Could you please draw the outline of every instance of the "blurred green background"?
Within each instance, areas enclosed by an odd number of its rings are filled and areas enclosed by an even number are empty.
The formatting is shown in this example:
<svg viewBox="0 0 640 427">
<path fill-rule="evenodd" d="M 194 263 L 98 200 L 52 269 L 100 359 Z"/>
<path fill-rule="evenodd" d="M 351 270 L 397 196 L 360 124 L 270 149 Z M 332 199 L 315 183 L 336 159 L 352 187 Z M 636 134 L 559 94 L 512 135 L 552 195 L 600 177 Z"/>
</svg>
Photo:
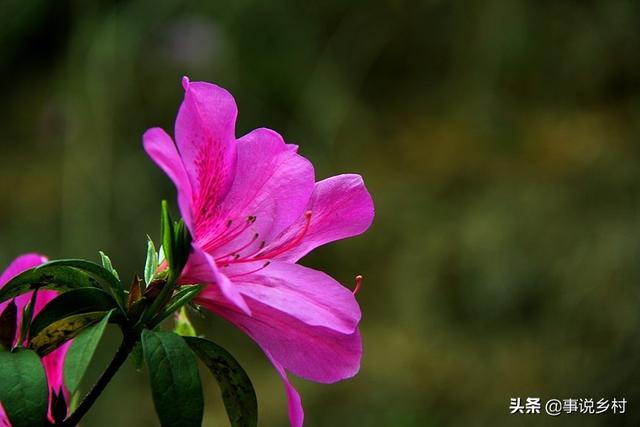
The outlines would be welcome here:
<svg viewBox="0 0 640 427">
<path fill-rule="evenodd" d="M 263 125 L 278 130 L 315 163 L 318 179 L 347 171 L 363 174 L 378 210 L 373 228 L 364 236 L 323 247 L 302 263 L 324 270 L 349 287 L 357 273 L 366 277 L 361 295 L 365 352 L 361 372 L 355 379 L 331 386 L 296 381 L 305 403 L 307 426 L 639 425 L 640 421 L 640 41 L 640 3 L 633 1 L 526 1 L 522 0 L 418 1 L 229 2 L 6 0 L 0 1 L 0 264 L 5 265 L 19 253 L 36 249 L 53 257 L 97 257 L 98 248 L 109 254 L 123 277 L 143 269 L 146 233 L 157 239 L 160 199 L 176 200 L 173 186 L 142 152 L 141 134 L 156 124 L 170 130 L 183 94 L 180 77 L 216 82 L 232 91 L 239 106 L 238 136 Z M 227 346 L 246 367 L 257 388 L 262 426 L 287 426 L 285 395 L 276 373 L 249 339 L 211 316 L 195 320 L 201 332 Z M 86 418 L 85 426 L 157 426 L 145 374 L 127 365 Z M 573 398 L 627 398 L 626 415 L 509 415 L 510 397 Z M 215 382 L 205 373 L 206 425 L 228 426 Z M 92 368 L 94 378 L 111 356 L 118 335 L 113 331 Z"/>
</svg>

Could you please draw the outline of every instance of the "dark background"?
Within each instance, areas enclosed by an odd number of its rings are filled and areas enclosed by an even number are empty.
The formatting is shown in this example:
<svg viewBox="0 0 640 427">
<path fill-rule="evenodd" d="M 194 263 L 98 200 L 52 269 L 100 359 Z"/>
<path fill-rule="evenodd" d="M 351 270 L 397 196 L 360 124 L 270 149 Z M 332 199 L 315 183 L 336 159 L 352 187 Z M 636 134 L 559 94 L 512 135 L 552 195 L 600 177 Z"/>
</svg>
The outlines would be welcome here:
<svg viewBox="0 0 640 427">
<path fill-rule="evenodd" d="M 297 380 L 304 401 L 308 426 L 637 425 L 640 421 L 640 144 L 640 5 L 634 1 L 415 1 L 229 2 L 0 0 L 0 265 L 25 251 L 38 250 L 52 257 L 96 257 L 99 249 L 108 253 L 124 278 L 143 268 L 146 233 L 157 239 L 160 199 L 176 200 L 173 186 L 142 151 L 141 134 L 156 124 L 170 131 L 182 96 L 181 75 L 217 83 L 233 92 L 239 107 L 238 136 L 263 125 L 277 130 L 315 163 L 318 179 L 344 172 L 362 173 L 377 205 L 373 228 L 362 237 L 324 247 L 302 261 L 351 286 L 356 273 L 366 277 L 361 295 L 365 352 L 360 376 L 330 387 Z M 262 426 L 287 425 L 284 392 L 276 374 L 251 340 L 211 316 L 195 320 L 200 332 L 224 344 L 246 367 L 257 388 Z M 82 424 L 89 426 L 156 426 L 146 375 L 126 366 Z M 573 398 L 627 398 L 627 415 L 508 416 L 510 397 Z M 205 371 L 206 425 L 228 425 L 216 385 Z M 113 330 L 89 374 L 94 378 L 111 355 L 117 335 Z"/>
</svg>

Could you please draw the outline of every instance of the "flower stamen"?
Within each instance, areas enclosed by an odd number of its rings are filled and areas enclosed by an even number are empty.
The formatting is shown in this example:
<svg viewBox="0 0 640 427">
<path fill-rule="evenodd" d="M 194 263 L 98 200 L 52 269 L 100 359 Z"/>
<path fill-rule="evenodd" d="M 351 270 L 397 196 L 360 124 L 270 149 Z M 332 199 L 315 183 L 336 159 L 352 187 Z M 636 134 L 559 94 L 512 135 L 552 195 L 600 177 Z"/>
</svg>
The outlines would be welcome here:
<svg viewBox="0 0 640 427">
<path fill-rule="evenodd" d="M 263 252 L 259 250 L 259 252 L 250 258 L 245 261 L 247 262 L 255 261 L 262 259 L 272 258 L 283 253 L 296 246 L 300 243 L 307 233 L 309 229 L 311 221 L 312 215 L 312 210 L 308 210 L 304 213 L 305 219 L 305 224 L 302 230 L 293 239 L 274 249 L 270 252 L 269 250 Z"/>
<path fill-rule="evenodd" d="M 249 242 L 244 245 L 243 246 L 224 255 L 216 259 L 216 262 L 224 262 L 227 258 L 232 257 L 234 261 L 235 260 L 239 259 L 241 255 L 240 254 L 241 252 L 250 246 L 258 239 L 259 235 L 259 233 L 255 233 Z"/>
<path fill-rule="evenodd" d="M 257 217 L 253 215 L 247 217 L 246 221 L 234 227 L 226 233 L 219 235 L 219 236 L 206 244 L 207 248 L 214 248 L 223 246 L 242 234 L 246 230 L 254 223 L 257 221 Z M 226 224 L 228 228 L 232 226 L 233 220 L 229 219 Z"/>
<path fill-rule="evenodd" d="M 355 278 L 355 287 L 353 291 L 353 295 L 356 296 L 358 293 L 360 291 L 363 280 L 363 276 L 361 275 L 357 275 Z"/>
<path fill-rule="evenodd" d="M 250 271 L 234 275 L 226 276 L 230 279 L 231 279 L 252 274 L 262 270 L 271 264 L 271 261 L 267 261 L 260 267 Z"/>
</svg>

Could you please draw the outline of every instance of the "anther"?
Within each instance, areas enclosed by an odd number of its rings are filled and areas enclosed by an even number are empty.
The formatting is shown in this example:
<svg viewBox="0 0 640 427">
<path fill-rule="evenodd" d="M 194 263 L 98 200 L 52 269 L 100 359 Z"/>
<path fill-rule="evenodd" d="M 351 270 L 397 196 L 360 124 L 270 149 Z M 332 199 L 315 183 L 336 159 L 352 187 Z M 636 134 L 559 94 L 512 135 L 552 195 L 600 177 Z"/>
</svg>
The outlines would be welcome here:
<svg viewBox="0 0 640 427">
<path fill-rule="evenodd" d="M 353 291 L 353 295 L 356 296 L 358 293 L 360 291 L 363 280 L 363 276 L 361 275 L 357 275 L 355 278 L 355 287 Z"/>
</svg>

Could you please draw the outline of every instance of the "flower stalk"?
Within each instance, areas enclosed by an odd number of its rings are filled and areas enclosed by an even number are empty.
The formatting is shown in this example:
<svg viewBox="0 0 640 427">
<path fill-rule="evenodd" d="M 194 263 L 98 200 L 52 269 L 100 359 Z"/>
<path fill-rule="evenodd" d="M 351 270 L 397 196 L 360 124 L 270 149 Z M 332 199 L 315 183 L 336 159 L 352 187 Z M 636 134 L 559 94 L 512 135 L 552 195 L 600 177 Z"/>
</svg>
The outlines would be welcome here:
<svg viewBox="0 0 640 427">
<path fill-rule="evenodd" d="M 76 410 L 59 425 L 63 427 L 73 427 L 77 425 L 93 405 L 117 372 L 126 360 L 129 354 L 130 354 L 139 338 L 125 332 L 120 346 L 109 364 L 102 374 L 81 402 Z"/>
</svg>

